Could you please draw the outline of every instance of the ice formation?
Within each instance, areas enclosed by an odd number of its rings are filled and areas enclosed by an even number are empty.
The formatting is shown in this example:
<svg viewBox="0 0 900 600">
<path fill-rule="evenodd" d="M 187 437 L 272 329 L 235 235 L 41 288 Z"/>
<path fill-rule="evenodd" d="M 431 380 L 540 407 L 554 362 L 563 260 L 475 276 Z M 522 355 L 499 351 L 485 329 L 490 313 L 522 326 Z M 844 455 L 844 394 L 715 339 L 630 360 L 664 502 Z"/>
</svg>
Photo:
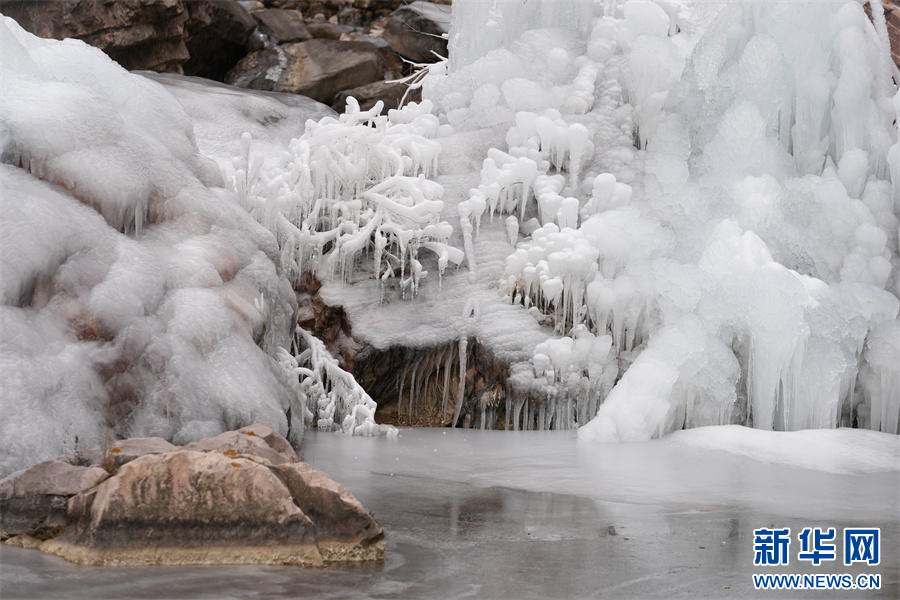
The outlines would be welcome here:
<svg viewBox="0 0 900 600">
<path fill-rule="evenodd" d="M 311 335 L 294 330 L 293 283 L 310 270 L 324 280 L 323 297 L 343 307 L 358 337 L 375 347 L 440 348 L 445 380 L 455 361 L 464 380 L 467 346 L 474 338 L 507 366 L 506 427 L 573 429 L 586 439 L 638 441 L 692 426 L 738 424 L 777 430 L 855 426 L 895 433 L 900 429 L 900 342 L 898 257 L 900 72 L 891 64 L 877 1 L 873 26 L 857 2 L 795 3 L 651 1 L 456 1 L 453 10 L 449 59 L 422 74 L 425 101 L 383 114 L 380 106 L 363 112 L 352 98 L 340 117 L 266 97 L 160 77 L 129 74 L 81 42 L 37 40 L 5 18 L 2 25 L 2 308 L 2 471 L 114 435 L 157 435 L 184 442 L 257 420 L 298 432 L 305 416 L 323 427 L 361 434 L 376 434 L 373 401 Z M 451 399 L 445 382 L 441 409 L 459 417 L 465 386 Z M 475 425 L 493 428 L 499 407 L 482 403 Z M 304 111 L 318 120 L 296 121 Z"/>
<path fill-rule="evenodd" d="M 280 347 L 290 347 L 297 301 L 284 274 L 275 237 L 248 216 L 232 194 L 223 189 L 224 177 L 214 162 L 198 153 L 191 121 L 182 105 L 158 83 L 124 70 L 99 51 L 77 41 L 38 40 L 4 17 L 0 23 L 0 59 L 2 63 L 0 125 L 0 240 L 2 244 L 2 290 L 0 354 L 4 383 L 0 386 L 0 474 L 73 449 L 98 445 L 121 436 L 162 436 L 180 444 L 254 422 L 265 422 L 297 439 L 303 429 L 299 419 L 290 425 L 286 413 L 294 400 L 290 376 L 275 359 Z M 254 114 L 280 112 L 281 120 L 312 112 L 285 106 L 275 109 L 258 96 L 232 91 L 226 100 L 242 105 L 252 117 L 220 109 L 221 126 L 251 128 Z"/>
<path fill-rule="evenodd" d="M 564 428 L 580 426 L 580 438 L 637 441 L 693 426 L 738 423 L 777 430 L 857 425 L 896 434 L 900 426 L 897 247 L 898 222 L 897 119 L 900 100 L 885 39 L 855 2 L 795 6 L 789 3 L 628 1 L 596 3 L 593 16 L 578 2 L 463 2 L 455 3 L 449 73 L 425 80 L 426 95 L 457 131 L 478 130 L 497 145 L 486 153 L 479 183 L 459 205 L 461 227 L 478 235 L 483 214 L 512 213 L 517 225 L 534 216 L 538 221 L 507 259 L 499 290 L 512 302 L 552 317 L 556 334 L 533 350 L 535 382 L 545 381 L 550 408 L 526 426 Z M 483 41 L 474 34 L 485 22 L 495 31 Z"/>
<path fill-rule="evenodd" d="M 431 114 L 430 101 L 381 115 L 383 103 L 363 112 L 351 96 L 345 113 L 336 119 L 329 118 L 307 123 L 305 134 L 291 142 L 288 149 L 272 165 L 260 166 L 249 152 L 251 135 L 244 134 L 245 153 L 236 163 L 234 186 L 250 213 L 277 235 L 286 267 L 296 281 L 304 271 L 324 271 L 326 276 L 339 272 L 342 278 L 351 278 L 356 270 L 367 267 L 378 281 L 398 277 L 402 291 L 415 295 L 422 279 L 428 275 L 417 256 L 421 247 L 438 255 L 439 278 L 451 263 L 459 265 L 464 253 L 447 244 L 453 227 L 440 219 L 443 188 L 427 177 L 436 171 L 441 145 L 434 139 L 441 130 L 437 117 Z M 363 255 L 369 255 L 370 265 L 363 265 Z"/>
</svg>

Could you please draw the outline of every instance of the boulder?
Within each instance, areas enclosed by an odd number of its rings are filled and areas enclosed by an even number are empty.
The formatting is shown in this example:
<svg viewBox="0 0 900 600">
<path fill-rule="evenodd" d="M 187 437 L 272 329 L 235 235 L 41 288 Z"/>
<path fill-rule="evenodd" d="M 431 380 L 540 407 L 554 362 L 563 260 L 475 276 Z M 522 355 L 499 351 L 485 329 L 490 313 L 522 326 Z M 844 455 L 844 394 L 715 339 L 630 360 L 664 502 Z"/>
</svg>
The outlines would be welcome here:
<svg viewBox="0 0 900 600">
<path fill-rule="evenodd" d="M 185 75 L 193 75 L 222 81 L 228 71 L 236 65 L 247 53 L 246 44 L 257 26 L 256 21 L 242 5 L 232 0 L 206 0 L 186 2 L 189 18 L 185 25 L 185 44 L 190 56 L 183 66 Z"/>
<path fill-rule="evenodd" d="M 393 12 L 388 19 L 382 36 L 396 53 L 414 62 L 423 63 L 437 62 L 440 57 L 448 57 L 448 42 L 443 36 L 449 32 L 450 22 L 450 7 L 436 5 L 431 2 L 416 1 Z"/>
<path fill-rule="evenodd" d="M 4 540 L 18 536 L 27 536 L 40 540 L 46 539 L 61 532 L 66 526 L 67 503 L 70 497 L 95 486 L 108 477 L 107 471 L 99 467 L 76 466 L 60 460 L 51 460 L 39 464 L 25 471 L 14 473 L 0 482 L 0 539 Z"/>
<path fill-rule="evenodd" d="M 96 565 L 211 564 L 287 564 L 316 567 L 331 562 L 383 560 L 385 543 L 382 529 L 348 490 L 311 465 L 300 462 L 288 441 L 266 426 L 254 425 L 169 451 L 154 438 L 116 442 L 117 455 L 130 456 L 143 447 L 148 453 L 121 464 L 111 474 L 99 467 L 74 465 L 62 459 L 44 463 L 0 481 L 0 506 L 2 510 L 4 542 L 40 549 L 78 563 Z M 82 456 L 100 456 L 100 448 Z"/>
<path fill-rule="evenodd" d="M 127 69 L 143 69 L 161 72 L 181 72 L 181 66 L 190 56 L 184 41 L 184 25 L 189 17 L 182 0 L 160 0 L 151 3 L 140 0 L 120 0 L 116 2 L 98 2 L 94 0 L 71 0 L 64 2 L 49 0 L 1 0 L 0 12 L 14 19 L 26 30 L 40 37 L 57 39 L 76 38 L 101 49 L 114 60 Z"/>
<path fill-rule="evenodd" d="M 351 26 L 345 26 L 334 24 L 324 21 L 313 21 L 307 24 L 307 30 L 312 38 L 339 40 L 346 34 L 350 34 L 353 30 Z"/>
<path fill-rule="evenodd" d="M 141 456 L 173 451 L 178 448 L 162 438 L 156 437 L 149 438 L 134 438 L 118 441 L 106 448 L 95 448 L 80 450 L 59 459 L 70 464 L 83 467 L 92 466 L 100 467 L 112 471 L 125 464 Z"/>
<path fill-rule="evenodd" d="M 245 46 L 251 34 L 257 27 L 256 21 L 242 5 L 232 0 L 123 0 L 99 2 L 95 0 L 69 0 L 65 2 L 38 0 L 0 0 L 0 12 L 15 19 L 24 29 L 40 37 L 57 39 L 76 38 L 100 49 L 126 69 L 186 73 L 220 80 L 247 52 Z"/>
<path fill-rule="evenodd" d="M 302 18 L 301 13 L 295 10 L 271 9 L 265 9 L 253 12 L 253 16 L 257 21 L 260 31 L 271 38 L 275 42 L 279 44 L 305 41 L 312 38 Z"/>
<path fill-rule="evenodd" d="M 331 103 L 335 95 L 340 91 L 356 87 L 382 79 L 384 72 L 384 60 L 376 47 L 366 42 L 344 42 L 321 39 L 314 39 L 308 41 L 284 45 L 252 53 L 239 62 L 237 66 L 228 73 L 226 83 L 245 88 L 301 94 L 327 104 Z"/>
<path fill-rule="evenodd" d="M 340 92 L 335 96 L 333 107 L 335 111 L 341 113 L 345 110 L 347 98 L 352 96 L 358 101 L 361 110 L 367 110 L 373 107 L 379 100 L 384 102 L 383 114 L 386 114 L 387 110 L 399 108 L 401 100 L 409 87 L 403 83 L 394 83 L 387 81 L 378 81 L 362 86 Z M 408 92 L 405 103 L 421 101 L 421 88 Z"/>
<path fill-rule="evenodd" d="M 215 437 L 188 444 L 182 447 L 183 450 L 206 452 L 212 451 L 222 453 L 228 456 L 241 456 L 273 465 L 279 465 L 290 462 L 297 462 L 299 459 L 296 453 L 286 440 L 269 427 L 262 425 L 256 425 L 238 430 L 225 432 Z"/>
</svg>

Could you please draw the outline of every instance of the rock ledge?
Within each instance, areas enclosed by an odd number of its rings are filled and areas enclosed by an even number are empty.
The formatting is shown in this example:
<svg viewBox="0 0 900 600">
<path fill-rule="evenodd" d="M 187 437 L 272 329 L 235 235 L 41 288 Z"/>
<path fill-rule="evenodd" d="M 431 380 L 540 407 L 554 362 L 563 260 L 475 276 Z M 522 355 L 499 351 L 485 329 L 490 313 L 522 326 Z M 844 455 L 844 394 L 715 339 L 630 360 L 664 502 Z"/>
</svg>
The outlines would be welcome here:
<svg viewBox="0 0 900 600">
<path fill-rule="evenodd" d="M 178 448 L 156 439 L 122 441 L 105 452 L 98 449 L 83 451 L 34 466 L 0 481 L 0 537 L 6 544 L 39 549 L 77 563 L 93 565 L 176 565 L 265 564 L 319 566 L 327 563 L 382 560 L 385 546 L 383 530 L 348 490 L 314 467 L 300 461 L 286 440 L 268 427 L 255 425 Z"/>
</svg>

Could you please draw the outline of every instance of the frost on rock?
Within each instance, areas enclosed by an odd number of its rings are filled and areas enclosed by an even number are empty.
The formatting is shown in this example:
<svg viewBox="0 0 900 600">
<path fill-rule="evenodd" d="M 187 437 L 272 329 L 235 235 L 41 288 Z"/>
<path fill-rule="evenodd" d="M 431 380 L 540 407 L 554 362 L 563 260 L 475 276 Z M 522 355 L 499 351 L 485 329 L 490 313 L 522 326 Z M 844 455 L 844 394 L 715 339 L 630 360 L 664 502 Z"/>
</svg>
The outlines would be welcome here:
<svg viewBox="0 0 900 600">
<path fill-rule="evenodd" d="M 896 433 L 900 427 L 898 328 L 898 129 L 900 94 L 884 64 L 889 48 L 855 1 L 800 7 L 787 3 L 719 2 L 679 4 L 640 0 L 594 3 L 594 16 L 568 14 L 569 3 L 461 2 L 455 4 L 449 72 L 424 81 L 425 95 L 457 131 L 478 130 L 494 142 L 483 160 L 480 182 L 458 206 L 470 271 L 485 212 L 513 214 L 504 223 L 511 238 L 525 234 L 508 258 L 498 286 L 502 297 L 554 325 L 556 335 L 533 349 L 534 386 L 543 383 L 546 402 L 536 427 L 580 427 L 579 437 L 611 441 L 642 441 L 675 429 L 733 423 L 774 430 L 855 426 Z M 580 34 L 568 40 L 549 27 L 561 11 Z M 477 44 L 473 33 L 486 22 L 493 33 Z"/>
</svg>

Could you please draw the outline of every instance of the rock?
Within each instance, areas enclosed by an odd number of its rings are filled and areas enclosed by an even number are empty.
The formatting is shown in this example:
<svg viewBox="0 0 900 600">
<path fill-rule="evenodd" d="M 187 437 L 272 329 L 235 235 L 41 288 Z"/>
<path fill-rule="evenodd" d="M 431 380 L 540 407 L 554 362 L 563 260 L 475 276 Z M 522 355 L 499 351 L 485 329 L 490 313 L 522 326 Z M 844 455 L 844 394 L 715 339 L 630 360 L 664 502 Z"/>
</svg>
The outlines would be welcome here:
<svg viewBox="0 0 900 600">
<path fill-rule="evenodd" d="M 352 27 L 338 25 L 322 21 L 315 21 L 307 24 L 307 31 L 313 38 L 339 40 L 342 36 L 351 32 Z"/>
<path fill-rule="evenodd" d="M 409 87 L 403 83 L 393 83 L 386 81 L 378 81 L 362 86 L 340 92 L 334 98 L 333 109 L 340 113 L 346 108 L 346 99 L 351 96 L 359 102 L 361 110 L 367 110 L 373 107 L 379 100 L 384 102 L 383 114 L 386 114 L 387 110 L 399 108 L 401 100 Z M 406 104 L 413 101 L 417 102 L 421 100 L 421 89 L 416 89 L 407 94 Z"/>
<path fill-rule="evenodd" d="M 76 466 L 62 459 L 42 463 L 0 482 L 1 534 L 6 543 L 34 548 L 80 563 L 98 565 L 200 564 L 285 564 L 316 566 L 338 561 L 383 560 L 385 543 L 382 529 L 349 491 L 312 466 L 299 462 L 290 443 L 270 428 L 258 424 L 169 451 L 165 442 L 154 437 L 116 442 L 117 456 L 128 456 L 145 450 L 149 452 L 120 465 L 112 475 L 98 467 Z M 104 453 L 98 448 L 80 455 L 94 459 Z"/>
<path fill-rule="evenodd" d="M 226 73 L 238 63 L 247 53 L 246 44 L 257 26 L 256 21 L 244 7 L 232 0 L 206 0 L 186 2 L 189 18 L 185 25 L 186 36 L 185 43 L 190 56 L 183 66 L 184 73 L 222 81 Z"/>
<path fill-rule="evenodd" d="M 253 12 L 253 16 L 256 20 L 262 33 L 268 36 L 278 44 L 306 41 L 312 38 L 302 18 L 301 13 L 295 10 L 271 9 L 265 9 Z"/>
<path fill-rule="evenodd" d="M 320 39 L 284 45 L 252 53 L 239 62 L 237 66 L 227 74 L 226 83 L 245 88 L 301 94 L 327 104 L 331 103 L 338 92 L 382 79 L 384 72 L 384 61 L 376 47 L 365 42 L 342 42 Z"/>
<path fill-rule="evenodd" d="M 442 35 L 449 33 L 450 19 L 450 10 L 446 7 L 438 6 L 430 2 L 417 1 L 400 8 L 390 15 L 385 26 L 383 36 L 394 51 L 413 62 L 424 63 L 438 62 L 439 57 L 448 57 L 447 40 Z"/>
<path fill-rule="evenodd" d="M 94 0 L 72 0 L 65 2 L 38 0 L 1 0 L 0 12 L 16 20 L 23 28 L 39 37 L 61 39 L 69 37 L 79 39 L 102 50 L 114 60 L 127 69 L 143 69 L 161 72 L 181 72 L 181 66 L 190 56 L 184 41 L 184 25 L 189 16 L 182 0 L 160 0 L 151 3 L 140 0 L 122 0 L 115 2 L 98 2 Z"/>
<path fill-rule="evenodd" d="M 364 557 L 373 550 L 372 546 L 384 540 L 381 529 L 359 502 L 348 490 L 328 477 L 325 473 L 305 463 L 295 463 L 272 469 L 289 491 L 294 502 L 316 525 L 318 537 L 318 547 L 325 561 L 350 561 L 369 560 Z"/>
<path fill-rule="evenodd" d="M 125 0 L 99 2 L 95 0 L 69 0 L 65 2 L 36 0 L 0 0 L 0 12 L 15 19 L 23 28 L 41 37 L 60 39 L 69 37 L 79 39 L 102 50 L 126 69 L 182 73 L 207 77 L 220 80 L 246 53 L 246 42 L 257 26 L 256 22 L 242 5 L 232 0 Z"/>
<path fill-rule="evenodd" d="M 213 451 L 233 457 L 239 456 L 255 460 L 264 460 L 267 464 L 278 465 L 299 460 L 297 454 L 286 440 L 269 427 L 262 425 L 255 425 L 235 431 L 225 432 L 215 437 L 188 444 L 181 448 L 185 450 L 206 452 Z"/>
<path fill-rule="evenodd" d="M 159 437 L 133 438 L 119 441 L 110 445 L 109 449 L 96 448 L 80 450 L 58 460 L 82 467 L 95 466 L 111 471 L 141 456 L 148 454 L 157 454 L 177 450 L 178 447 Z"/>
<path fill-rule="evenodd" d="M 27 470 L 12 474 L 0 483 L 0 539 L 6 540 L 18 536 L 26 536 L 42 540 L 56 535 L 65 528 L 67 521 L 66 515 L 68 498 L 95 486 L 108 477 L 107 471 L 98 467 L 75 466 L 59 460 L 42 462 Z"/>
</svg>

